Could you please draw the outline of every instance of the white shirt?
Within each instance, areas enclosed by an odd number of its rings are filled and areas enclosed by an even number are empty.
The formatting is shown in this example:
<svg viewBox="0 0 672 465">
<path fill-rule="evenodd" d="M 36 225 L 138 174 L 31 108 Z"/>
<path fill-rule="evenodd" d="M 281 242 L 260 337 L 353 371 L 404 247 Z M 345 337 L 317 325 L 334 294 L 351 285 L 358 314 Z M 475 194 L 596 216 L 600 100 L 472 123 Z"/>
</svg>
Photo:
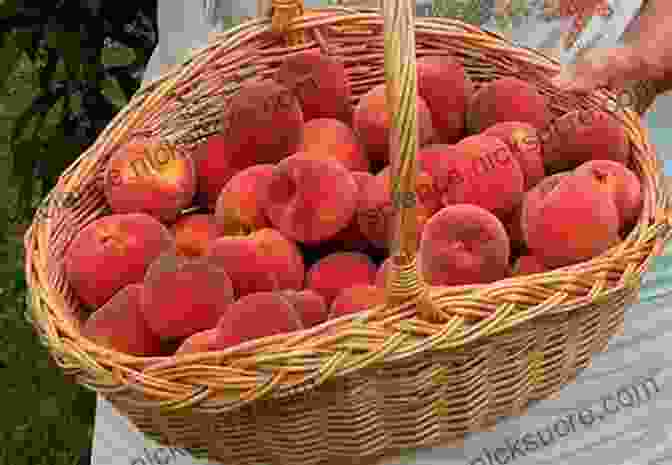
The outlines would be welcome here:
<svg viewBox="0 0 672 465">
<path fill-rule="evenodd" d="M 581 50 L 596 47 L 607 47 L 617 45 L 627 26 L 639 12 L 643 0 L 606 0 L 602 12 L 584 20 L 584 27 L 578 36 L 571 40 L 574 17 L 553 17 L 552 9 L 545 6 L 558 0 L 508 0 L 515 11 L 495 16 L 495 1 L 499 4 L 502 0 L 453 0 L 447 15 L 460 19 L 476 18 L 475 22 L 484 29 L 501 33 L 518 45 L 542 50 L 564 63 L 572 62 Z M 186 57 L 188 50 L 204 46 L 208 42 L 208 33 L 222 30 L 228 18 L 252 17 L 257 15 L 257 0 L 200 0 L 196 2 L 188 2 L 184 0 L 158 0 L 158 13 L 159 43 L 150 60 L 145 75 L 145 82 L 157 77 L 165 67 L 176 63 Z M 438 15 L 437 7 L 431 4 L 431 0 L 420 0 L 416 9 L 419 16 Z M 304 0 L 305 8 L 313 8 L 327 5 L 327 0 Z M 367 0 L 350 0 L 350 3 L 367 3 Z M 576 0 L 580 4 L 586 0 Z"/>
</svg>

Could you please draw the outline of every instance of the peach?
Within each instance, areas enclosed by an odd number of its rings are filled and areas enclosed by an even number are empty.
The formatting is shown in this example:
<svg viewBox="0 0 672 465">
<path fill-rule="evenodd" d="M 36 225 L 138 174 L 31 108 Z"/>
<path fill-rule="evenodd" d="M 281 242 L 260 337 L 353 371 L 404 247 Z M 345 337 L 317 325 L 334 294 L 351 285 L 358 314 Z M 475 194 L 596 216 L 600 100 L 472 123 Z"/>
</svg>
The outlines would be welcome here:
<svg viewBox="0 0 672 465">
<path fill-rule="evenodd" d="M 386 293 L 384 288 L 371 285 L 356 285 L 343 290 L 333 301 L 330 308 L 329 319 L 337 318 L 351 313 L 355 313 L 369 309 L 386 303 Z"/>
<path fill-rule="evenodd" d="M 415 184 L 415 197 L 422 206 L 432 214 L 436 212 L 443 207 L 441 200 L 441 196 L 438 191 L 433 177 L 426 171 L 419 169 L 416 175 Z M 388 165 L 374 177 L 384 184 L 390 193 L 391 191 L 391 184 L 392 166 Z M 405 199 L 399 199 L 399 203 L 403 203 Z M 410 202 L 407 198 L 405 202 Z"/>
<path fill-rule="evenodd" d="M 266 214 L 272 225 L 286 236 L 294 240 L 305 243 L 318 243 L 333 237 L 337 232 L 346 227 L 353 217 L 357 208 L 358 192 L 357 184 L 349 171 L 341 164 L 334 160 L 305 158 L 299 154 L 287 158 L 276 166 L 268 183 L 263 203 Z"/>
<path fill-rule="evenodd" d="M 123 288 L 118 292 L 106 303 L 90 315 L 83 326 L 81 333 L 84 337 L 101 346 L 131 355 L 140 356 L 160 355 L 162 347 L 160 338 L 151 331 L 140 309 L 141 297 L 143 289 L 142 284 L 133 284 Z"/>
<path fill-rule="evenodd" d="M 321 118 L 333 118 L 347 121 L 350 105 L 350 85 L 344 64 L 335 58 L 322 53 L 318 50 L 307 50 L 286 56 L 277 71 L 274 78 L 279 83 L 292 90 L 298 99 L 302 108 L 305 121 Z"/>
<path fill-rule="evenodd" d="M 197 197 L 204 207 L 214 210 L 216 202 L 221 191 L 229 180 L 238 172 L 252 165 L 250 160 L 240 156 L 235 157 L 227 143 L 227 138 L 221 134 L 214 134 L 207 138 L 205 142 L 199 145 L 193 153 L 193 158 L 196 164 L 196 170 L 198 174 L 198 190 Z"/>
<path fill-rule="evenodd" d="M 367 255 L 356 252 L 340 252 L 328 255 L 319 260 L 309 268 L 306 278 L 306 289 L 311 290 L 322 296 L 329 306 L 334 298 L 344 289 L 359 284 L 373 284 L 376 274 L 376 266 Z"/>
<path fill-rule="evenodd" d="M 262 202 L 266 184 L 272 177 L 274 165 L 270 164 L 258 164 L 245 169 L 239 172 L 226 183 L 217 200 L 215 210 L 215 216 L 220 234 L 227 235 L 243 235 L 271 225 L 264 213 Z"/>
<path fill-rule="evenodd" d="M 323 297 L 313 291 L 309 290 L 299 291 L 287 290 L 280 292 L 290 303 L 301 319 L 303 327 L 308 328 L 319 325 L 327 320 L 328 315 L 326 303 Z"/>
<path fill-rule="evenodd" d="M 393 257 L 387 257 L 381 264 L 378 268 L 376 274 L 375 278 L 374 283 L 377 287 L 386 288 L 388 275 Z"/>
<path fill-rule="evenodd" d="M 468 129 L 471 134 L 477 134 L 498 123 L 509 121 L 517 121 L 530 124 L 538 130 L 543 130 L 550 122 L 552 118 L 548 98 L 542 94 L 531 84 L 515 77 L 502 77 L 484 85 L 474 92 L 469 102 L 466 119 Z"/>
<path fill-rule="evenodd" d="M 104 191 L 106 199 L 112 211 L 119 214 L 132 213 L 147 213 L 164 222 L 173 222 L 177 217 L 181 210 L 191 205 L 194 198 L 197 186 L 196 168 L 193 160 L 185 151 L 154 138 L 136 137 L 112 154 L 106 168 L 104 179 Z"/>
<path fill-rule="evenodd" d="M 210 261 L 224 269 L 231 280 L 236 298 L 257 292 L 272 291 L 279 288 L 279 282 L 276 273 L 264 266 L 264 258 L 262 254 L 257 248 L 256 243 L 248 237 L 233 237 L 223 236 L 212 242 L 206 256 Z"/>
<path fill-rule="evenodd" d="M 577 110 L 566 114 L 556 120 L 539 134 L 543 145 L 544 164 L 553 172 L 577 168 L 581 164 L 595 159 L 612 160 L 627 166 L 630 156 L 630 142 L 624 128 L 617 119 L 604 111 L 596 110 Z"/>
<path fill-rule="evenodd" d="M 352 175 L 355 180 L 359 189 L 363 189 L 367 184 L 375 179 L 375 176 L 371 173 L 367 171 L 352 171 Z"/>
<path fill-rule="evenodd" d="M 456 143 L 465 136 L 465 118 L 468 101 L 474 91 L 474 86 L 461 63 L 454 56 L 443 55 L 439 56 L 425 56 L 417 60 L 417 77 L 418 93 L 425 101 L 431 113 L 431 117 L 438 141 L 449 144 Z"/>
<path fill-rule="evenodd" d="M 304 260 L 296 243 L 284 235 L 280 231 L 270 228 L 263 228 L 252 233 L 248 236 L 250 240 L 254 242 L 258 251 L 262 256 L 265 269 L 275 273 L 278 280 L 279 290 L 299 290 L 303 288 L 306 273 Z"/>
<path fill-rule="evenodd" d="M 494 125 L 483 132 L 483 135 L 494 136 L 506 143 L 519 164 L 523 173 L 524 179 L 524 191 L 527 191 L 533 187 L 545 176 L 544 165 L 542 155 L 542 146 L 536 129 L 530 124 L 518 122 L 502 122 Z"/>
<path fill-rule="evenodd" d="M 519 257 L 515 264 L 513 268 L 513 276 L 520 276 L 541 273 L 548 271 L 548 268 L 538 259 L 533 255 L 524 255 Z"/>
<path fill-rule="evenodd" d="M 641 183 L 635 173 L 620 163 L 609 160 L 595 160 L 585 163 L 578 167 L 574 172 L 578 175 L 586 174 L 591 177 L 597 188 L 606 189 L 612 196 L 620 215 L 620 227 L 624 228 L 634 223 L 638 218 L 642 208 L 642 192 Z"/>
<path fill-rule="evenodd" d="M 64 259 L 64 268 L 66 276 L 75 293 L 83 303 L 93 308 L 97 308 L 103 305 L 118 291 L 128 285 L 141 282 L 149 265 L 162 253 L 167 250 L 175 250 L 175 245 L 168 228 L 152 217 L 143 213 L 115 214 L 94 220 L 78 232 L 66 251 Z"/>
<path fill-rule="evenodd" d="M 369 160 L 373 163 L 390 163 L 390 152 L 389 141 L 392 122 L 387 104 L 386 85 L 381 84 L 374 87 L 360 98 L 353 115 L 353 127 L 365 149 Z M 417 111 L 418 143 L 420 147 L 432 141 L 435 135 L 431 114 L 428 106 L 422 97 L 417 96 Z"/>
<path fill-rule="evenodd" d="M 427 222 L 422 237 L 418 254 L 420 261 L 421 273 L 428 284 L 445 286 L 474 284 L 494 282 L 508 276 L 510 247 L 504 226 L 496 216 L 484 209 L 475 205 L 465 204 L 458 204 L 445 207 L 437 213 Z"/>
<path fill-rule="evenodd" d="M 546 178 L 525 195 L 522 213 L 522 227 L 528 249 L 546 266 L 552 268 L 574 264 L 595 257 L 619 242 L 619 213 L 613 200 L 607 191 L 597 188 L 589 176 L 566 175 Z"/>
<path fill-rule="evenodd" d="M 455 144 L 431 144 L 420 148 L 416 156 L 417 167 L 419 171 L 423 171 L 435 178 L 440 171 L 442 162 L 443 159 L 448 158 L 455 157 Z M 386 167 L 379 175 L 383 174 L 387 169 Z"/>
<path fill-rule="evenodd" d="M 325 246 L 322 250 L 359 251 L 364 251 L 371 247 L 371 244 L 366 237 L 361 231 L 358 223 L 353 218 L 347 226 L 338 232 L 327 241 L 321 244 Z"/>
<path fill-rule="evenodd" d="M 440 165 L 434 178 L 438 190 L 441 194 L 444 206 L 467 203 L 477 205 L 491 212 L 500 218 L 505 217 L 520 203 L 523 195 L 523 175 L 519 164 L 506 144 L 496 137 L 483 135 L 478 135 L 465 138 L 451 149 L 451 153 L 437 161 Z"/>
<path fill-rule="evenodd" d="M 200 331 L 186 338 L 179 346 L 175 352 L 175 355 L 191 354 L 215 350 L 215 345 L 217 333 L 217 328 L 212 328 L 206 330 Z"/>
<path fill-rule="evenodd" d="M 340 162 L 348 169 L 352 171 L 368 171 L 371 166 L 361 145 L 352 129 L 340 120 L 324 118 L 317 118 L 304 123 L 302 142 L 297 151 L 304 156 L 323 159 L 330 158 Z"/>
<path fill-rule="evenodd" d="M 362 193 L 356 214 L 359 227 L 365 237 L 376 247 L 383 250 L 390 246 L 397 224 L 396 220 L 398 211 L 406 206 L 415 203 L 417 218 L 417 238 L 418 242 L 425 223 L 438 208 L 433 205 L 433 183 L 426 173 L 417 173 L 415 192 L 408 197 L 404 195 L 399 196 L 398 202 L 393 202 L 389 177 L 390 170 L 383 170 L 374 181 L 366 185 Z M 424 203 L 427 198 L 430 206 Z"/>
<path fill-rule="evenodd" d="M 234 292 L 232 282 L 226 271 L 212 262 L 202 257 L 193 258 L 180 256 L 169 252 L 161 255 L 149 266 L 144 281 L 145 287 L 141 304 L 143 314 L 150 328 L 163 339 L 185 338 L 195 333 L 215 327 L 220 318 L 234 300 Z"/>
<path fill-rule="evenodd" d="M 185 256 L 202 256 L 206 254 L 209 243 L 216 239 L 220 234 L 214 216 L 209 214 L 189 214 L 179 217 L 175 223 L 171 225 L 170 229 L 174 237 L 178 253 Z"/>
<path fill-rule="evenodd" d="M 522 201 L 506 216 L 501 219 L 504 225 L 510 240 L 513 247 L 518 248 L 524 245 L 524 235 L 521 222 L 522 208 Z"/>
<path fill-rule="evenodd" d="M 333 237 L 329 239 L 330 244 L 334 245 L 338 250 L 345 251 L 364 251 L 372 245 L 361 230 L 355 213 L 348 226 L 336 233 Z M 368 184 L 375 180 L 375 176 L 369 172 L 359 171 L 353 171 L 352 175 L 358 187 L 358 199 L 357 203 L 358 207 L 362 196 Z"/>
<path fill-rule="evenodd" d="M 227 139 L 227 143 L 234 159 L 241 157 L 248 162 L 250 166 L 255 164 L 276 163 L 297 151 L 301 140 L 304 120 L 299 102 L 288 88 L 272 80 L 266 80 L 245 83 L 236 94 L 231 97 L 222 118 L 222 133 Z"/>
<path fill-rule="evenodd" d="M 217 325 L 217 333 L 215 339 L 215 349 L 220 350 L 235 346 L 248 341 L 264 337 L 296 331 L 303 328 L 300 318 L 287 300 L 280 293 L 266 292 L 260 292 L 245 296 L 231 305 L 229 309 L 220 319 Z"/>
</svg>

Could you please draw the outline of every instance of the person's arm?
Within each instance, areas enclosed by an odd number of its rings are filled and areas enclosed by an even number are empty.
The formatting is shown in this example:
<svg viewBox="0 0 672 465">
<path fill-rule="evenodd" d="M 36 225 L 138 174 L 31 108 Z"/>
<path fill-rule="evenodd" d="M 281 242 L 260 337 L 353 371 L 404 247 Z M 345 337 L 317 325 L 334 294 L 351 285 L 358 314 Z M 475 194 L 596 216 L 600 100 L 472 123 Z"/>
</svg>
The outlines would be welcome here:
<svg viewBox="0 0 672 465">
<path fill-rule="evenodd" d="M 589 93 L 600 87 L 608 87 L 619 90 L 628 88 L 634 102 L 634 109 L 641 115 L 651 106 L 657 95 L 672 89 L 672 0 L 645 0 L 640 13 L 630 24 L 623 35 L 623 45 L 617 47 L 591 49 L 575 63 L 564 68 L 552 81 L 561 90 L 582 93 Z"/>
<path fill-rule="evenodd" d="M 672 82 L 660 82 L 663 81 L 671 81 L 672 73 L 672 0 L 646 0 L 641 13 L 629 26 L 623 36 L 624 43 L 630 48 L 632 52 L 643 60 L 644 72 L 646 78 L 659 82 L 664 87 L 672 88 Z"/>
</svg>

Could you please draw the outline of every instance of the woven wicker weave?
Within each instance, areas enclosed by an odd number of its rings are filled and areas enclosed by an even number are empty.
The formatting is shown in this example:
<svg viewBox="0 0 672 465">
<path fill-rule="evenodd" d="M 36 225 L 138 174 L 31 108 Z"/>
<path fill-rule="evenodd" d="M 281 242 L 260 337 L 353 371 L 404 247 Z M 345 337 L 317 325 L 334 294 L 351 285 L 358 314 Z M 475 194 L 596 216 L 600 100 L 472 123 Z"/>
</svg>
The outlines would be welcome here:
<svg viewBox="0 0 672 465">
<path fill-rule="evenodd" d="M 49 220 L 35 220 L 25 237 L 26 267 L 33 323 L 58 364 L 71 379 L 104 395 L 142 431 L 161 442 L 190 449 L 194 454 L 231 465 L 264 463 L 306 465 L 332 460 L 351 463 L 370 460 L 400 449 L 461 440 L 466 432 L 490 428 L 499 417 L 523 414 L 529 401 L 550 397 L 590 364 L 591 355 L 606 348 L 609 337 L 622 331 L 624 310 L 636 299 L 643 272 L 669 236 L 667 193 L 662 188 L 660 166 L 637 114 L 628 109 L 616 112 L 632 142 L 633 164 L 642 181 L 645 198 L 643 212 L 634 230 L 621 244 L 589 262 L 544 273 L 476 286 L 426 288 L 416 271 L 414 257 L 412 209 L 400 210 L 400 238 L 393 250 L 399 257 L 395 278 L 388 288 L 390 304 L 297 333 L 266 338 L 224 351 L 174 357 L 138 358 L 99 347 L 80 336 L 80 307 L 63 275 L 62 256 L 74 233 L 93 220 L 108 213 L 98 180 L 112 151 L 137 133 L 156 134 L 190 149 L 218 130 L 220 116 L 227 100 L 245 80 L 270 76 L 287 53 L 317 47 L 343 61 L 348 68 L 354 102 L 366 90 L 387 80 L 395 115 L 395 177 L 401 189 L 413 185 L 415 145 L 415 85 L 415 54 L 456 54 L 476 83 L 511 74 L 526 79 L 551 98 L 556 116 L 574 108 L 607 107 L 612 94 L 601 93 L 582 99 L 559 94 L 548 84 L 558 65 L 537 52 L 513 47 L 500 37 L 453 20 L 429 18 L 412 21 L 413 12 L 406 0 L 387 0 L 382 12 L 335 7 L 292 16 L 301 7 L 291 1 L 275 2 L 274 19 L 258 18 L 217 36 L 209 46 L 141 90 L 100 135 L 96 142 L 62 175 L 45 213 Z M 76 192 L 81 202 L 66 207 L 57 200 L 65 192 Z"/>
</svg>

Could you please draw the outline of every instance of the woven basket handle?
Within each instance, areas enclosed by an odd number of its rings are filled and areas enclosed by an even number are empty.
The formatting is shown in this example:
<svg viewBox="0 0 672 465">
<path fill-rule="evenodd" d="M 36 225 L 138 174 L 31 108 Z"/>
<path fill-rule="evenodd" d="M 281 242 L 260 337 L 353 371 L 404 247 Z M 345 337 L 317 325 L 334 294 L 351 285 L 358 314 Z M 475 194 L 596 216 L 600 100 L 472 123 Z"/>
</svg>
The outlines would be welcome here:
<svg viewBox="0 0 672 465">
<path fill-rule="evenodd" d="M 389 114 L 393 115 L 390 136 L 390 158 L 392 166 L 391 187 L 392 196 L 391 203 L 396 213 L 394 233 L 390 250 L 396 266 L 404 269 L 406 285 L 401 287 L 409 287 L 409 281 L 420 281 L 415 269 L 415 258 L 418 247 L 418 228 L 415 187 L 416 169 L 416 154 L 418 147 L 417 106 L 416 102 L 417 92 L 415 40 L 414 18 L 415 14 L 414 0 L 385 0 L 382 4 L 382 11 L 384 18 L 384 33 L 385 49 L 384 58 Z M 272 15 L 272 30 L 277 33 L 285 34 L 290 45 L 296 45 L 302 39 L 294 35 L 296 31 L 288 31 L 289 25 L 295 18 L 305 13 L 303 0 L 258 0 L 259 15 L 264 16 Z"/>
</svg>

